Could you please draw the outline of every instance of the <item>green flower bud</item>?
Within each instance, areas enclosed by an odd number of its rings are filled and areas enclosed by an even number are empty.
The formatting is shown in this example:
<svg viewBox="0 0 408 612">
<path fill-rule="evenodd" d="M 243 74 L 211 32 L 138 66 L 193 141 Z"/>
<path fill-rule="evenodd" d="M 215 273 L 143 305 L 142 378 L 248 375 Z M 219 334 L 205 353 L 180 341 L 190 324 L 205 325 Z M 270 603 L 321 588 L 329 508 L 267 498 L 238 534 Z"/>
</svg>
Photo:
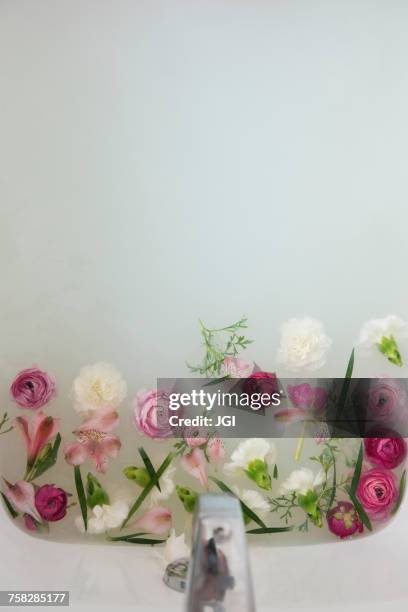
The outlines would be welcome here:
<svg viewBox="0 0 408 612">
<path fill-rule="evenodd" d="M 198 495 L 196 492 L 186 487 L 182 487 L 177 485 L 176 490 L 177 494 L 185 509 L 188 513 L 192 513 L 194 510 Z"/>
<path fill-rule="evenodd" d="M 315 525 L 322 528 L 322 514 L 317 502 L 318 502 L 318 495 L 312 490 L 310 490 L 304 495 L 297 493 L 297 500 L 300 507 L 304 510 Z"/>
<path fill-rule="evenodd" d="M 87 478 L 87 502 L 91 509 L 98 505 L 109 505 L 110 501 L 109 497 L 107 493 L 103 488 L 97 479 L 90 473 L 88 473 Z"/>
<path fill-rule="evenodd" d="M 141 467 L 133 466 L 128 466 L 123 469 L 123 473 L 129 480 L 133 480 L 140 486 L 144 488 L 150 481 L 150 477 L 146 469 Z"/>
<path fill-rule="evenodd" d="M 391 335 L 390 337 L 383 336 L 381 340 L 377 345 L 381 353 L 385 355 L 388 360 L 395 365 L 399 367 L 403 366 L 402 358 L 397 345 L 395 338 Z"/>
<path fill-rule="evenodd" d="M 246 472 L 249 478 L 253 480 L 259 487 L 265 490 L 272 490 L 272 484 L 271 477 L 268 471 L 268 467 L 265 461 L 260 459 L 255 459 L 248 464 Z"/>
</svg>

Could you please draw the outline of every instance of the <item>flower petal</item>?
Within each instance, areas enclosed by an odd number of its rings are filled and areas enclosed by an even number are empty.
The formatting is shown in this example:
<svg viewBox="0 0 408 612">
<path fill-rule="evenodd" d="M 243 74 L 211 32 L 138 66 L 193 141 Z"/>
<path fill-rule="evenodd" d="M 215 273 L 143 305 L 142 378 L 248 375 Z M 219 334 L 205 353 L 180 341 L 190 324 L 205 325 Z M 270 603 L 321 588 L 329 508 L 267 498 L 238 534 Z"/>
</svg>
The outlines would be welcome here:
<svg viewBox="0 0 408 612">
<path fill-rule="evenodd" d="M 158 506 L 158 507 L 152 509 L 147 512 L 134 523 L 135 526 L 154 534 L 161 534 L 165 533 L 170 529 L 172 520 L 172 512 L 166 508 Z"/>
</svg>

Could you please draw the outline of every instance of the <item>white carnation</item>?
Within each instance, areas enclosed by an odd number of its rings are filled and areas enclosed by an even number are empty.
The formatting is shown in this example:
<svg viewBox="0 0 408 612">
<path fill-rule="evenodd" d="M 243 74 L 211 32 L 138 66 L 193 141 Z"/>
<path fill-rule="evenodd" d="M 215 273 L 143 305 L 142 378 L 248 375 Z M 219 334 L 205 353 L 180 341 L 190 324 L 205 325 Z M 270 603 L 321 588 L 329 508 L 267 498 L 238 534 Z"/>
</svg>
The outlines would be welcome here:
<svg viewBox="0 0 408 612">
<path fill-rule="evenodd" d="M 321 469 L 316 476 L 311 469 L 303 467 L 301 469 L 292 471 L 288 478 L 280 485 L 280 494 L 285 495 L 289 493 L 296 493 L 304 495 L 310 490 L 313 490 L 321 485 L 324 480 L 324 473 Z"/>
<path fill-rule="evenodd" d="M 127 390 L 127 386 L 119 371 L 111 365 L 106 363 L 97 363 L 82 368 L 79 375 L 73 382 L 73 392 L 75 409 L 79 412 L 86 412 L 95 410 L 103 406 L 108 406 L 116 409 L 126 396 Z"/>
<path fill-rule="evenodd" d="M 172 529 L 163 548 L 157 549 L 154 551 L 154 555 L 160 562 L 164 570 L 168 564 L 183 558 L 190 557 L 190 550 L 185 541 L 185 535 L 184 533 L 176 537 L 175 529 Z"/>
<path fill-rule="evenodd" d="M 163 501 L 169 498 L 175 490 L 174 475 L 176 468 L 171 465 L 164 473 L 160 480 L 160 492 L 157 487 L 154 488 L 150 496 L 150 503 L 151 507 L 157 506 Z"/>
<path fill-rule="evenodd" d="M 254 490 L 247 489 L 240 491 L 235 485 L 232 489 L 239 499 L 243 502 L 252 510 L 262 516 L 269 511 L 270 511 L 270 507 L 268 503 L 262 496 L 260 493 Z"/>
<path fill-rule="evenodd" d="M 88 517 L 88 524 L 87 533 L 93 535 L 105 533 L 110 530 L 120 527 L 127 516 L 129 511 L 129 504 L 123 500 L 118 500 L 109 505 L 97 505 L 92 509 L 92 513 L 90 517 Z M 85 533 L 85 529 L 83 519 L 81 515 L 78 515 L 75 520 L 75 524 L 81 533 Z"/>
<path fill-rule="evenodd" d="M 408 323 L 398 316 L 396 315 L 389 315 L 382 319 L 373 319 L 366 322 L 362 327 L 359 334 L 358 343 L 363 349 L 369 349 L 381 342 L 383 337 L 391 337 L 402 338 L 408 336 Z"/>
<path fill-rule="evenodd" d="M 270 464 L 276 463 L 277 452 L 275 444 L 264 439 L 258 438 L 250 438 L 240 443 L 231 455 L 231 462 L 224 465 L 224 469 L 225 473 L 230 474 L 240 470 L 247 470 L 248 464 L 257 459 L 262 460 Z"/>
<path fill-rule="evenodd" d="M 284 365 L 287 369 L 294 371 L 303 369 L 312 371 L 318 369 L 324 365 L 327 353 L 332 341 L 325 333 L 321 322 L 311 318 L 305 318 L 299 319 L 293 318 L 283 324 L 281 328 L 281 339 L 277 357 L 278 361 Z"/>
</svg>

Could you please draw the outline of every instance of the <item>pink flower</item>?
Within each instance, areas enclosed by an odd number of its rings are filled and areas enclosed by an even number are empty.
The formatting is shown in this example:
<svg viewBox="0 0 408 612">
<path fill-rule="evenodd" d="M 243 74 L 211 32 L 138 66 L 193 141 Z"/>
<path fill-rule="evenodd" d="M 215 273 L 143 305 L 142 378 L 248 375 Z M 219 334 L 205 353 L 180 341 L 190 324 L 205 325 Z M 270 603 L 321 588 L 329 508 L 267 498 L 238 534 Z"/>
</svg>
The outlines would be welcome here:
<svg viewBox="0 0 408 612">
<path fill-rule="evenodd" d="M 18 481 L 13 485 L 3 478 L 6 489 L 5 494 L 12 505 L 18 512 L 32 516 L 36 521 L 41 522 L 41 518 L 35 506 L 35 494 L 34 487 L 31 483 L 24 481 Z"/>
<path fill-rule="evenodd" d="M 37 368 L 31 368 L 20 371 L 12 383 L 10 390 L 11 397 L 21 408 L 38 409 L 46 405 L 56 394 L 56 384 L 53 378 L 47 373 Z"/>
<path fill-rule="evenodd" d="M 379 378 L 381 379 L 362 379 L 358 384 L 354 395 L 357 406 L 366 416 L 368 420 L 392 422 L 398 421 L 405 416 L 406 410 L 407 394 L 400 381 L 393 379 Z"/>
<path fill-rule="evenodd" d="M 313 387 L 307 383 L 303 383 L 296 385 L 289 385 L 287 388 L 288 397 L 293 405 L 291 408 L 285 408 L 276 412 L 274 416 L 277 420 L 288 423 L 303 420 L 320 414 L 325 409 L 327 401 L 328 395 L 325 389 L 320 387 Z"/>
<path fill-rule="evenodd" d="M 192 476 L 197 479 L 204 488 L 207 488 L 208 484 L 208 479 L 206 469 L 206 463 L 205 456 L 202 450 L 198 448 L 194 448 L 192 452 L 182 457 L 180 461 L 180 464 L 185 471 Z"/>
<path fill-rule="evenodd" d="M 221 367 L 220 373 L 222 377 L 227 376 L 231 378 L 247 378 L 252 373 L 253 369 L 253 363 L 246 362 L 240 358 L 231 356 L 226 356 Z"/>
<path fill-rule="evenodd" d="M 349 537 L 355 533 L 363 531 L 363 525 L 358 516 L 353 504 L 347 501 L 341 501 L 327 513 L 327 522 L 330 531 L 341 538 Z"/>
<path fill-rule="evenodd" d="M 193 448 L 198 447 L 206 444 L 208 438 L 206 430 L 202 428 L 194 427 L 187 427 L 183 432 L 183 437 L 188 447 Z"/>
<path fill-rule="evenodd" d="M 243 383 L 242 388 L 243 392 L 251 396 L 256 393 L 259 394 L 268 394 L 271 396 L 279 392 L 279 383 L 276 374 L 262 371 L 258 371 L 250 375 Z"/>
<path fill-rule="evenodd" d="M 365 453 L 366 457 L 371 464 L 385 468 L 392 469 L 396 468 L 406 459 L 407 453 L 407 445 L 405 440 L 398 436 L 397 432 L 391 430 L 377 431 L 379 437 L 375 437 L 365 438 L 364 442 L 365 448 Z"/>
<path fill-rule="evenodd" d="M 24 514 L 23 516 L 24 522 L 26 529 L 30 530 L 31 531 L 38 531 L 38 524 L 33 517 L 28 514 Z"/>
<path fill-rule="evenodd" d="M 108 458 L 116 458 L 121 447 L 121 443 L 119 437 L 109 432 L 117 427 L 119 420 L 118 413 L 110 408 L 102 408 L 94 412 L 94 416 L 89 417 L 74 434 L 75 434 L 78 441 L 69 445 L 65 448 L 65 458 L 68 463 L 75 466 L 80 465 L 88 458 L 92 460 L 97 471 L 102 473 L 106 472 L 108 465 Z"/>
<path fill-rule="evenodd" d="M 374 468 L 362 474 L 356 492 L 357 496 L 369 517 L 374 520 L 380 520 L 386 518 L 390 513 L 398 497 L 398 489 L 395 475 L 391 471 L 380 468 Z"/>
<path fill-rule="evenodd" d="M 37 491 L 35 495 L 35 506 L 42 519 L 46 521 L 58 521 L 65 517 L 67 510 L 67 504 L 68 500 L 66 492 L 60 488 L 58 488 L 53 485 L 42 485 Z"/>
<path fill-rule="evenodd" d="M 216 463 L 222 461 L 225 455 L 225 450 L 223 441 L 217 436 L 210 439 L 207 446 L 207 455 L 210 461 Z"/>
<path fill-rule="evenodd" d="M 44 447 L 58 433 L 60 420 L 59 418 L 54 418 L 46 415 L 41 411 L 32 416 L 31 424 L 26 416 L 22 416 L 16 417 L 13 422 L 14 427 L 22 433 L 27 451 L 27 465 L 32 467 L 38 455 Z"/>
<path fill-rule="evenodd" d="M 171 528 L 172 520 L 172 512 L 166 508 L 158 506 L 148 511 L 135 522 L 134 526 L 153 534 L 164 534 Z"/>
<path fill-rule="evenodd" d="M 142 390 L 138 392 L 134 401 L 134 421 L 137 429 L 143 434 L 154 439 L 161 439 L 171 437 L 172 431 L 169 421 L 168 395 L 163 392 L 158 392 L 154 390 Z"/>
</svg>

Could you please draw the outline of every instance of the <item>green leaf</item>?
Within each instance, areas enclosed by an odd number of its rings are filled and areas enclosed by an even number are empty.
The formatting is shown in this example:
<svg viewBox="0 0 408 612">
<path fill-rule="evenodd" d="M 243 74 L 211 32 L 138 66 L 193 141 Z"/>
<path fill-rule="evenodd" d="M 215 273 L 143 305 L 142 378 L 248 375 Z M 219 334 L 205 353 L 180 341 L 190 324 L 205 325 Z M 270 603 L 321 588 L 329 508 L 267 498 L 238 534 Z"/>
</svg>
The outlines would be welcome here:
<svg viewBox="0 0 408 612">
<path fill-rule="evenodd" d="M 350 488 L 353 493 L 355 493 L 359 482 L 361 473 L 363 458 L 363 445 L 361 442 L 360 446 L 358 456 L 356 463 L 354 472 Z"/>
<path fill-rule="evenodd" d="M 273 473 L 273 477 L 274 479 L 278 479 L 278 468 L 276 463 L 274 466 Z"/>
<path fill-rule="evenodd" d="M 13 520 L 14 519 L 19 516 L 19 514 L 13 507 L 6 496 L 3 492 L 0 492 L 1 496 L 8 511 Z"/>
<path fill-rule="evenodd" d="M 242 500 L 238 498 L 244 515 L 251 519 L 261 527 L 266 528 L 265 524 L 259 516 L 245 504 Z M 224 492 L 232 495 L 235 497 L 237 497 L 233 491 L 222 481 L 214 477 L 209 478 Z"/>
<path fill-rule="evenodd" d="M 154 539 L 138 537 L 137 534 L 132 534 L 134 535 L 125 536 L 109 537 L 108 540 L 113 541 L 121 541 L 133 544 L 146 545 L 154 545 L 162 543 L 166 541 L 165 539 Z"/>
<path fill-rule="evenodd" d="M 57 460 L 58 453 L 61 442 L 61 436 L 58 432 L 53 445 L 49 447 L 49 451 L 43 456 L 37 460 L 33 467 L 32 473 L 29 478 L 29 481 L 36 479 L 49 469 L 54 466 Z"/>
<path fill-rule="evenodd" d="M 330 497 L 328 501 L 328 508 L 330 509 L 334 502 L 336 494 L 337 479 L 337 475 L 336 462 L 333 450 L 331 446 L 327 444 L 327 448 L 330 450 L 332 458 L 333 464 L 332 462 L 333 470 L 332 485 L 332 489 Z"/>
<path fill-rule="evenodd" d="M 142 446 L 138 450 L 145 465 L 147 471 L 151 479 L 155 478 L 156 473 L 152 463 L 147 453 L 146 452 Z M 157 487 L 159 491 L 161 491 L 159 482 L 157 481 L 155 486 Z"/>
<path fill-rule="evenodd" d="M 169 453 L 155 474 L 155 475 L 142 491 L 137 498 L 130 510 L 125 520 L 122 524 L 122 528 L 124 528 L 132 516 L 136 512 L 155 485 L 156 483 L 163 474 L 172 461 L 176 455 L 173 453 Z"/>
<path fill-rule="evenodd" d="M 399 493 L 397 501 L 395 506 L 391 514 L 395 514 L 399 509 L 403 499 L 405 493 L 406 485 L 406 470 L 404 470 L 401 477 L 399 485 Z"/>
<path fill-rule="evenodd" d="M 353 347 L 348 363 L 345 376 L 339 398 L 337 410 L 336 418 L 338 421 L 343 410 L 346 401 L 354 367 L 355 350 Z"/>
<path fill-rule="evenodd" d="M 227 380 L 231 379 L 231 377 L 230 375 L 226 375 L 221 377 L 210 381 L 210 382 L 204 384 L 203 387 L 206 387 L 218 384 Z"/>
<path fill-rule="evenodd" d="M 87 531 L 87 504 L 86 497 L 81 475 L 80 468 L 79 466 L 74 466 L 74 474 L 76 489 L 81 510 L 83 521 L 84 521 L 85 531 Z"/>
<path fill-rule="evenodd" d="M 288 532 L 293 530 L 295 526 L 287 526 L 285 527 L 267 527 L 259 528 L 248 530 L 245 532 L 248 534 L 266 534 L 275 533 Z"/>
<path fill-rule="evenodd" d="M 350 487 L 346 486 L 345 488 L 355 509 L 364 525 L 366 526 L 369 531 L 372 531 L 372 526 L 370 520 L 367 515 L 358 499 L 355 494 Z"/>
</svg>

